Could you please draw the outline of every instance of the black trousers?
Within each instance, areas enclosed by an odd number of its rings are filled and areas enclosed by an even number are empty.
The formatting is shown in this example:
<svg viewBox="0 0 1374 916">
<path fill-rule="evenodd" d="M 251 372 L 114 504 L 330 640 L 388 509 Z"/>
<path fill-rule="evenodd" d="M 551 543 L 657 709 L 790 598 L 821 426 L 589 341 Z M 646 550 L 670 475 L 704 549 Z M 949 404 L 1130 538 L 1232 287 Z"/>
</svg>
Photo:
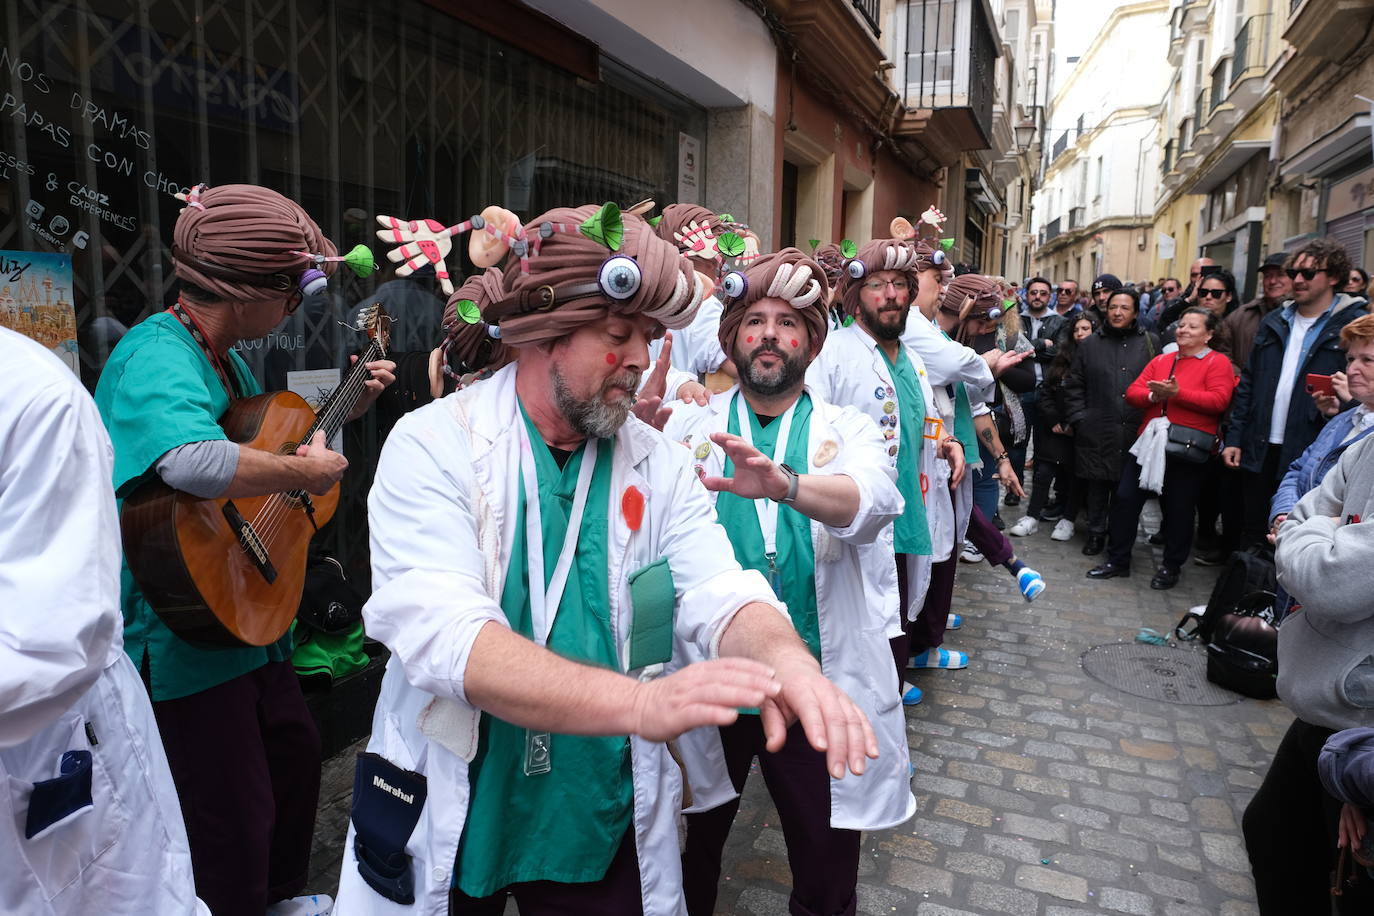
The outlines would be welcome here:
<svg viewBox="0 0 1374 916">
<path fill-rule="evenodd" d="M 321 775 L 321 743 L 290 661 L 270 663 L 221 685 L 182 698 L 154 702 L 153 708 L 177 790 L 188 835 L 197 893 L 216 916 L 261 916 L 270 903 L 298 894 L 306 884 Z"/>
<path fill-rule="evenodd" d="M 642 913 L 642 895 L 634 829 L 632 824 L 624 836 L 605 876 L 599 882 L 565 883 L 544 880 L 515 883 L 485 898 L 471 898 L 456 887 L 450 890 L 449 916 L 502 916 L 506 909 L 508 896 L 514 898 L 521 916 L 580 916 L 591 913 L 601 913 L 634 916 Z"/>
<path fill-rule="evenodd" d="M 1242 471 L 1244 494 L 1244 521 L 1241 547 L 1267 543 L 1266 538 L 1269 526 L 1271 501 L 1287 468 L 1278 465 L 1282 445 L 1270 444 L 1267 448 L 1259 471 Z"/>
<path fill-rule="evenodd" d="M 1117 488 L 1118 482 L 1078 478 L 1078 483 L 1085 509 L 1085 524 L 1089 534 L 1106 535 L 1108 528 L 1108 517 L 1113 493 Z M 1066 513 L 1063 517 L 1073 519 Z"/>
<path fill-rule="evenodd" d="M 792 916 L 853 916 L 855 910 L 861 831 L 831 828 L 830 777 L 826 770 L 825 755 L 811 747 L 799 722 L 789 728 L 785 745 L 776 753 L 766 752 L 760 716 L 742 714 L 734 724 L 719 728 L 727 770 L 736 791 L 742 791 L 755 755 L 778 814 L 786 843 L 793 886 L 788 908 Z M 686 815 L 686 838 L 683 859 L 683 879 L 689 916 L 710 916 L 714 912 L 724 845 L 739 806 L 738 799 L 709 811 Z"/>
<path fill-rule="evenodd" d="M 1074 472 L 1074 463 L 1072 459 L 1066 462 L 1056 462 L 1037 456 L 1033 472 L 1033 481 L 1026 514 L 1038 521 L 1049 500 L 1051 487 L 1055 488 L 1062 510 L 1061 516 L 1072 521 L 1078 513 L 1081 501 L 1082 487 Z"/>
<path fill-rule="evenodd" d="M 1374 880 L 1363 874 L 1355 887 L 1347 887 L 1341 897 L 1330 896 L 1331 874 L 1335 871 L 1338 821 L 1341 804 L 1324 790 L 1318 776 L 1317 763 L 1322 747 L 1333 731 L 1295 719 L 1282 740 L 1262 784 L 1242 816 L 1242 827 L 1253 874 L 1261 916 L 1288 916 L 1329 913 L 1333 900 L 1342 916 L 1365 916 L 1374 911 Z"/>
<path fill-rule="evenodd" d="M 1187 561 L 1193 540 L 1194 518 L 1199 493 L 1207 473 L 1206 464 L 1192 463 L 1181 459 L 1167 458 L 1163 489 L 1159 496 L 1163 517 L 1164 551 L 1163 566 L 1176 571 Z M 1109 516 L 1108 561 L 1118 566 L 1129 567 L 1143 506 L 1152 493 L 1139 487 L 1140 466 L 1133 456 L 1128 456 Z"/>
</svg>

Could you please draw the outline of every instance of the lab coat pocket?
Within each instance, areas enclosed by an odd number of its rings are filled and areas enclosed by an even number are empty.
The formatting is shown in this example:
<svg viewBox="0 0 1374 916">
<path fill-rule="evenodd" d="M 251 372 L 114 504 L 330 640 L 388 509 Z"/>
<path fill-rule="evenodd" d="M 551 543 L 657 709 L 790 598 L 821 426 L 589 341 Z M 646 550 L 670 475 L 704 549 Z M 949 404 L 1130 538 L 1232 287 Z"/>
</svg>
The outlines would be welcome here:
<svg viewBox="0 0 1374 916">
<path fill-rule="evenodd" d="M 61 729 L 50 732 L 54 740 L 31 758 L 32 766 L 22 779 L 10 774 L 7 778 L 17 833 L 24 837 L 20 848 L 48 901 L 72 884 L 93 863 L 113 847 L 129 821 L 127 810 L 117 794 L 97 748 L 92 750 L 87 741 L 82 719 L 67 720 Z"/>
<path fill-rule="evenodd" d="M 878 715 L 888 712 L 898 706 L 901 700 L 901 689 L 897 679 L 889 647 L 889 641 L 885 627 L 864 628 L 863 637 L 865 647 L 872 647 L 871 651 L 865 652 L 866 662 L 862 673 L 863 683 L 872 694 L 871 709 Z M 855 697 L 856 702 L 865 705 L 859 698 Z M 888 651 L 879 652 L 877 646 Z"/>
</svg>

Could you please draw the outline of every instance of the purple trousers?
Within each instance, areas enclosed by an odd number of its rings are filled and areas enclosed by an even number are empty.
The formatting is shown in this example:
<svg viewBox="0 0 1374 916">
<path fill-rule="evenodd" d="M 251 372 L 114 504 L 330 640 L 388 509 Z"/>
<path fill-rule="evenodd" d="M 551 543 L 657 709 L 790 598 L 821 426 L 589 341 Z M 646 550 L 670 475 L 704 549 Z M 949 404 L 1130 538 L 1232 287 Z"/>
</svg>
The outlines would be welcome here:
<svg viewBox="0 0 1374 916">
<path fill-rule="evenodd" d="M 788 910 L 795 916 L 854 916 L 857 903 L 856 893 L 861 832 L 831 828 L 830 779 L 823 754 L 809 746 L 800 722 L 790 727 L 784 747 L 775 753 L 766 752 L 761 721 L 757 715 L 741 715 L 735 723 L 719 729 L 727 768 L 734 788 L 742 793 L 753 757 L 758 756 L 763 777 L 776 807 L 784 835 L 793 884 Z M 684 888 L 689 916 L 710 916 L 714 912 L 724 846 L 739 805 L 738 799 L 709 811 L 685 816 L 687 829 L 683 865 Z"/>
<path fill-rule="evenodd" d="M 291 663 L 274 661 L 223 684 L 183 698 L 154 702 L 153 708 L 177 790 L 188 836 L 197 894 L 217 916 L 261 916 L 270 903 L 296 895 L 305 888 L 320 785 L 321 743 Z"/>
<path fill-rule="evenodd" d="M 623 838 L 605 876 L 600 881 L 581 883 L 563 883 L 551 881 L 536 881 L 516 883 L 482 899 L 470 897 L 455 887 L 451 890 L 449 913 L 453 916 L 503 916 L 508 896 L 515 898 L 521 916 L 580 916 L 584 914 L 599 913 L 635 916 L 642 913 L 642 896 L 634 830 L 632 824 Z"/>
</svg>

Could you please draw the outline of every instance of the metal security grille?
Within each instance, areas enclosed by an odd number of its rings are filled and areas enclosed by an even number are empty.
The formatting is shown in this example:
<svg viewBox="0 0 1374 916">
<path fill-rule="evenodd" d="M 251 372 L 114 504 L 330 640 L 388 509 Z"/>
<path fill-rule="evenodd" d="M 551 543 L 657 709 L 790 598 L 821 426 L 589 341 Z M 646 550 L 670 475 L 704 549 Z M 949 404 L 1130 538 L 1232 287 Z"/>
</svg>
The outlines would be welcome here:
<svg viewBox="0 0 1374 916">
<path fill-rule="evenodd" d="M 91 388 L 122 331 L 167 305 L 175 291 L 169 247 L 180 204 L 171 193 L 197 182 L 265 184 L 301 202 L 341 250 L 367 242 L 386 266 L 372 216 L 378 213 L 455 221 L 495 202 L 529 218 L 555 205 L 676 198 L 679 132 L 705 137 L 705 113 L 657 86 L 650 91 L 614 61 L 604 60 L 600 82 L 584 81 L 413 0 L 382 4 L 350 0 L 11 0 L 0 17 L 0 249 L 71 252 L 82 378 Z M 344 271 L 276 332 L 241 349 L 268 390 L 283 388 L 289 370 L 342 366 L 359 341 L 340 324 L 393 276 L 387 270 L 364 281 Z M 365 557 L 365 496 L 380 445 L 375 424 L 351 424 L 345 443 L 353 469 L 346 482 L 333 549 L 350 558 Z M 420 304 L 397 324 L 397 346 L 425 350 L 435 345 L 442 300 L 420 288 Z M 67 231 L 52 231 L 55 214 Z"/>
</svg>

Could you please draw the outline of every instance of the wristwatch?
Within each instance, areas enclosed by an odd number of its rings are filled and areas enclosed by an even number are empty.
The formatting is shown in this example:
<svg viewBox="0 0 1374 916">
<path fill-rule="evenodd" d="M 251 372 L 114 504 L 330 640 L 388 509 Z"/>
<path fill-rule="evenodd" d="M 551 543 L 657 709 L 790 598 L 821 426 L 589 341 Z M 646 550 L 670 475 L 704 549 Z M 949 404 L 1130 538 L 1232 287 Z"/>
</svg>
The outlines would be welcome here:
<svg viewBox="0 0 1374 916">
<path fill-rule="evenodd" d="M 778 469 L 783 472 L 788 479 L 788 489 L 786 495 L 780 499 L 774 501 L 790 505 L 794 503 L 798 494 L 799 482 L 799 474 L 787 464 L 783 463 L 777 465 Z"/>
</svg>

